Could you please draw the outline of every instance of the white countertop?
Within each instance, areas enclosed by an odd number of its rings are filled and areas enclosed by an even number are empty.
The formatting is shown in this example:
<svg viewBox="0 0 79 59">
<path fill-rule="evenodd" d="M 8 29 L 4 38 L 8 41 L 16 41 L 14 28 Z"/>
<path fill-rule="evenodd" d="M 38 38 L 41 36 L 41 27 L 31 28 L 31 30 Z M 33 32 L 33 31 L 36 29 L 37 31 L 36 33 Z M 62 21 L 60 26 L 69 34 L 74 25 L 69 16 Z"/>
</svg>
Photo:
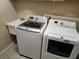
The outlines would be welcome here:
<svg viewBox="0 0 79 59">
<path fill-rule="evenodd" d="M 8 26 L 14 26 L 15 27 L 20 24 L 28 20 L 21 21 L 23 20 L 17 19 L 8 23 L 5 24 Z"/>
<path fill-rule="evenodd" d="M 6 23 L 7 26 L 10 34 L 12 34 L 16 35 L 16 27 L 22 23 L 28 20 L 21 21 L 23 20 L 17 19 L 8 23 Z"/>
</svg>

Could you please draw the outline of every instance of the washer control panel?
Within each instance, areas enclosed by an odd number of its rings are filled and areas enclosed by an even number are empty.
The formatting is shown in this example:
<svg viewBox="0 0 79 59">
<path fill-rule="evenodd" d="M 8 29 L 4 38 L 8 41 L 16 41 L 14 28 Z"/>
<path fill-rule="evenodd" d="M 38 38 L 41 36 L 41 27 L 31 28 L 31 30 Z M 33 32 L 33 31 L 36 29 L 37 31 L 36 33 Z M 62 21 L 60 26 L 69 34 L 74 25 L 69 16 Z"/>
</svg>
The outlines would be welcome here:
<svg viewBox="0 0 79 59">
<path fill-rule="evenodd" d="M 27 18 L 27 20 L 37 22 L 45 22 L 43 23 L 47 22 L 47 18 L 46 17 L 40 16 L 29 15 Z"/>
</svg>

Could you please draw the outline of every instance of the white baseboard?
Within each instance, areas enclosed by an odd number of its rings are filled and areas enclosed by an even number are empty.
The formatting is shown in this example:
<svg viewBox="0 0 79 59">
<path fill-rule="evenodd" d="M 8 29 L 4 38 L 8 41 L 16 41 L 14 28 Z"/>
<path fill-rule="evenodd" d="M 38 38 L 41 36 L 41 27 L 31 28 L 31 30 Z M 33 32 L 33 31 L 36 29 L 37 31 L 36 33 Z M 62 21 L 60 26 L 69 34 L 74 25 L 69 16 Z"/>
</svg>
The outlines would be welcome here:
<svg viewBox="0 0 79 59">
<path fill-rule="evenodd" d="M 4 50 L 0 52 L 0 56 L 2 56 L 13 44 L 13 42 L 11 42 Z"/>
</svg>

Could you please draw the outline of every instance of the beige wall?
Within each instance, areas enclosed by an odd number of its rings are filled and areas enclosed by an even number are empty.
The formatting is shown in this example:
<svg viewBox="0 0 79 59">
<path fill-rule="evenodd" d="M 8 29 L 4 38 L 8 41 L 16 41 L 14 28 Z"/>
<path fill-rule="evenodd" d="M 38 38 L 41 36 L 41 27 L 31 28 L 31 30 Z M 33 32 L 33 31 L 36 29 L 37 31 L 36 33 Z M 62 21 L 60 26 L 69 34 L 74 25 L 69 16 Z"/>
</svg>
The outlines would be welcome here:
<svg viewBox="0 0 79 59">
<path fill-rule="evenodd" d="M 9 45 L 7 44 L 10 44 L 11 40 L 9 36 L 6 28 L 5 23 L 9 22 L 15 19 L 16 17 L 15 18 L 16 14 L 16 13 L 14 9 L 9 1 L 10 0 L 0 0 L 0 52 L 5 48 Z"/>
<path fill-rule="evenodd" d="M 40 2 L 32 0 L 16 0 L 16 9 L 18 13 L 18 16 L 21 17 L 26 17 L 26 15 L 33 14 L 39 15 L 48 14 L 54 14 L 61 15 L 70 16 L 79 17 L 79 11 L 78 13 L 79 7 L 79 1 L 77 0 L 66 0 L 63 2 L 55 2 L 57 3 L 51 2 Z"/>
</svg>

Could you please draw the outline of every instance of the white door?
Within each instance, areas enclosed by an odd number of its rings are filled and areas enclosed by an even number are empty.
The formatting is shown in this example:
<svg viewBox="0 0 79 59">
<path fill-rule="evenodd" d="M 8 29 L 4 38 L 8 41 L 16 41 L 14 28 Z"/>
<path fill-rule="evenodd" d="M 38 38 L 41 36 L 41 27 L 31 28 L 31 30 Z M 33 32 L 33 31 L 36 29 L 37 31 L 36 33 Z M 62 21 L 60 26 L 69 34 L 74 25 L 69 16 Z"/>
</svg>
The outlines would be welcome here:
<svg viewBox="0 0 79 59">
<path fill-rule="evenodd" d="M 57 35 L 53 34 L 49 34 L 44 38 L 46 39 L 43 39 L 44 44 L 43 42 L 42 56 L 42 59 L 75 59 L 76 58 L 77 50 L 76 52 L 78 45 L 77 47 L 77 43 L 66 40 L 67 37 Z M 70 38 L 69 37 L 69 39 L 70 39 Z"/>
</svg>

